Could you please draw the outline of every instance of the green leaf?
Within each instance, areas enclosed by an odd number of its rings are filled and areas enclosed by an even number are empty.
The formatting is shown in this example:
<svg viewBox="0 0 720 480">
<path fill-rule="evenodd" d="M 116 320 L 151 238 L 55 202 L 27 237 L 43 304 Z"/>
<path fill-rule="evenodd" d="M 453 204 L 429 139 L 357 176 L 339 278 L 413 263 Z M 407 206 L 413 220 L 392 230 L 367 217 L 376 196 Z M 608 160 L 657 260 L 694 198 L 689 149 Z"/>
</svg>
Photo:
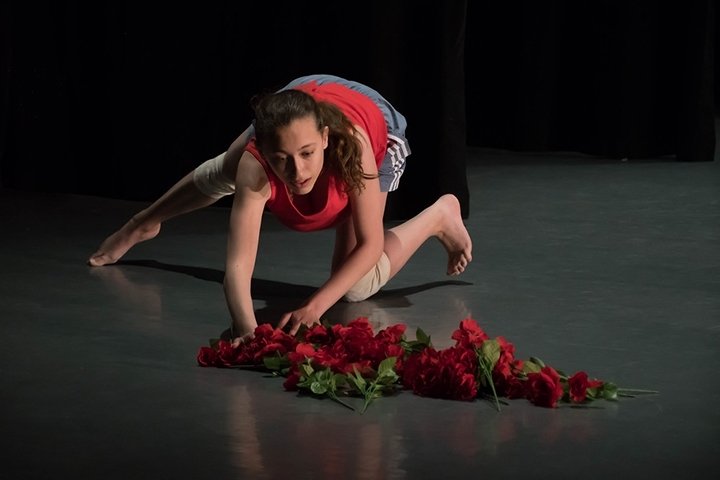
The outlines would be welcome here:
<svg viewBox="0 0 720 480">
<path fill-rule="evenodd" d="M 310 386 L 311 391 L 315 394 L 320 395 L 325 394 L 328 390 L 327 386 L 325 384 L 318 381 L 314 381 Z"/>
<path fill-rule="evenodd" d="M 537 359 L 531 358 L 530 359 L 524 362 L 523 363 L 523 367 L 522 371 L 527 374 L 528 373 L 536 373 L 540 372 L 542 368 L 540 364 L 536 363 Z"/>
<path fill-rule="evenodd" d="M 416 338 L 419 343 L 426 346 L 431 346 L 431 337 L 425 333 L 422 329 L 418 327 L 416 331 Z"/>
<path fill-rule="evenodd" d="M 388 357 L 381 361 L 378 367 L 378 375 L 381 376 L 391 371 L 394 375 L 394 368 L 396 364 L 397 358 L 393 356 L 394 357 Z"/>
<path fill-rule="evenodd" d="M 332 379 L 333 384 L 336 388 L 339 387 L 343 387 L 347 382 L 347 376 L 339 373 L 337 373 L 333 375 L 333 381 Z"/>
<path fill-rule="evenodd" d="M 605 382 L 600 390 L 602 397 L 606 400 L 617 400 L 618 396 L 618 388 L 615 384 L 610 382 Z"/>
<path fill-rule="evenodd" d="M 347 373 L 346 377 L 349 383 L 361 394 L 365 396 L 367 382 L 362 376 L 355 367 L 353 373 Z"/>
<path fill-rule="evenodd" d="M 598 398 L 599 391 L 599 387 L 594 387 L 592 388 L 587 388 L 586 393 L 586 398 L 590 400 L 594 400 Z"/>
<path fill-rule="evenodd" d="M 529 361 L 539 366 L 540 368 L 541 369 L 545 367 L 546 365 L 542 360 L 536 357 L 531 357 L 530 356 Z"/>
<path fill-rule="evenodd" d="M 264 365 L 267 369 L 275 371 L 279 371 L 290 366 L 290 363 L 286 356 L 275 356 L 271 357 L 264 357 L 263 360 Z"/>
<path fill-rule="evenodd" d="M 364 388 L 367 384 L 366 380 L 365 379 L 358 370 L 357 367 L 353 366 L 353 373 L 355 380 L 356 378 L 356 383 Z"/>
<path fill-rule="evenodd" d="M 488 368 L 491 372 L 493 370 L 500 357 L 501 348 L 498 341 L 494 339 L 490 339 L 483 342 L 480 347 L 480 353 L 487 363 Z"/>
<path fill-rule="evenodd" d="M 308 363 L 303 363 L 299 365 L 305 375 L 309 377 L 309 376 L 313 375 L 314 371 L 313 367 Z"/>
</svg>

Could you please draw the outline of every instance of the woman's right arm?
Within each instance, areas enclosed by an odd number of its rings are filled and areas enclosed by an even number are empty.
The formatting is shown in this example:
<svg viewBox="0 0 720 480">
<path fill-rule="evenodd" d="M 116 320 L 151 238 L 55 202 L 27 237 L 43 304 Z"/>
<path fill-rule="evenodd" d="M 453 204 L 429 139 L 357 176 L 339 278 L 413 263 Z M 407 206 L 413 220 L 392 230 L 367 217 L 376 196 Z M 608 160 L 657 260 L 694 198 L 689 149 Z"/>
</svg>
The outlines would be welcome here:
<svg viewBox="0 0 720 480">
<path fill-rule="evenodd" d="M 245 152 L 240 158 L 236 176 L 236 190 L 231 212 L 228 238 L 224 287 L 226 300 L 232 320 L 232 332 L 234 337 L 239 337 L 253 332 L 257 324 L 255 317 L 251 293 L 251 281 L 257 253 L 261 223 L 265 205 L 270 196 L 270 188 L 266 174 L 260 163 L 249 153 Z"/>
</svg>

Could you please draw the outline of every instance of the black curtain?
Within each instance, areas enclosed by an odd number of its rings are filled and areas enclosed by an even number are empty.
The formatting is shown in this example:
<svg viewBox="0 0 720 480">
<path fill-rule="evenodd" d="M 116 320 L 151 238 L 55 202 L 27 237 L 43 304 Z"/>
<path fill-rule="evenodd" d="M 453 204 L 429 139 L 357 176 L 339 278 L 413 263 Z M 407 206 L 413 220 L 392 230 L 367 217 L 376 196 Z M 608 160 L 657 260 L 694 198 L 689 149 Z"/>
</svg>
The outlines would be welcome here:
<svg viewBox="0 0 720 480">
<path fill-rule="evenodd" d="M 515 2 L 469 2 L 467 44 L 467 66 L 468 142 L 472 145 L 530 151 L 571 151 L 620 158 L 641 158 L 674 155 L 681 161 L 712 161 L 715 143 L 714 124 L 714 27 L 716 14 L 713 0 L 662 2 L 646 0 L 582 2 L 520 0 Z"/>
<path fill-rule="evenodd" d="M 330 73 L 366 83 L 380 91 L 409 119 L 408 133 L 413 153 L 400 189 L 389 197 L 389 218 L 408 218 L 444 192 L 455 193 L 461 199 L 464 215 L 469 214 L 465 171 L 465 131 L 463 75 L 465 0 L 436 5 L 432 11 L 406 0 L 349 5 L 338 2 L 234 2 L 174 3 L 171 8 L 153 3 L 103 2 L 11 2 L 4 4 L 3 37 L 7 39 L 3 53 L 3 112 L 0 179 L 5 187 L 39 191 L 68 192 L 129 199 L 153 200 L 199 163 L 223 151 L 252 119 L 247 100 L 257 92 L 278 88 L 297 76 L 313 73 Z"/>
<path fill-rule="evenodd" d="M 85 194 L 152 201 L 203 160 L 222 152 L 251 119 L 248 98 L 258 91 L 277 88 L 296 76 L 312 73 L 332 73 L 366 83 L 378 89 L 408 117 L 412 155 L 400 189 L 389 197 L 389 218 L 408 218 L 446 191 L 457 194 L 468 216 L 465 144 L 514 150 L 573 151 L 613 157 L 648 157 L 673 154 L 680 160 L 711 160 L 714 147 L 714 12 L 712 0 L 666 3 L 650 1 L 572 2 L 568 1 L 470 2 L 462 1 L 436 2 L 430 6 L 408 0 L 372 0 L 360 6 L 336 2 L 215 2 L 161 6 L 148 2 L 3 2 L 0 7 L 1 53 L 0 183 L 6 188 Z"/>
</svg>

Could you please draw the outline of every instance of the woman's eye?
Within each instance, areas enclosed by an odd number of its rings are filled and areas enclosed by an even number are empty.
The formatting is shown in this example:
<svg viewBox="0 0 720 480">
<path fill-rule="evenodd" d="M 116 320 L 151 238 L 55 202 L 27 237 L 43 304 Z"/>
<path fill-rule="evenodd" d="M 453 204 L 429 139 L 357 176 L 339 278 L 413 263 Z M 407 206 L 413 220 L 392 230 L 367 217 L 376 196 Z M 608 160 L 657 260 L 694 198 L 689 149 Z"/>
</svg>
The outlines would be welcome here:
<svg viewBox="0 0 720 480">
<path fill-rule="evenodd" d="M 303 151 L 302 156 L 306 158 L 311 157 L 314 152 L 312 151 L 308 151 L 310 152 L 304 152 Z"/>
</svg>

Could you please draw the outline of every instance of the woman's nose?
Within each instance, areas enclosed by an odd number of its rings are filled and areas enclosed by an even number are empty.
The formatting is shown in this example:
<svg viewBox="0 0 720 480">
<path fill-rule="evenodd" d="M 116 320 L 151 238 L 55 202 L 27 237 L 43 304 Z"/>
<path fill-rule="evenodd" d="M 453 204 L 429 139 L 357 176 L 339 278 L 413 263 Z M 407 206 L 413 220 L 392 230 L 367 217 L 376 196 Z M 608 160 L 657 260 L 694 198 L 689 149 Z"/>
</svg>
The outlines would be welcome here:
<svg viewBox="0 0 720 480">
<path fill-rule="evenodd" d="M 288 159 L 290 160 L 286 163 L 286 173 L 289 177 L 293 177 L 300 169 L 300 164 L 299 160 L 293 157 L 293 158 Z"/>
</svg>

